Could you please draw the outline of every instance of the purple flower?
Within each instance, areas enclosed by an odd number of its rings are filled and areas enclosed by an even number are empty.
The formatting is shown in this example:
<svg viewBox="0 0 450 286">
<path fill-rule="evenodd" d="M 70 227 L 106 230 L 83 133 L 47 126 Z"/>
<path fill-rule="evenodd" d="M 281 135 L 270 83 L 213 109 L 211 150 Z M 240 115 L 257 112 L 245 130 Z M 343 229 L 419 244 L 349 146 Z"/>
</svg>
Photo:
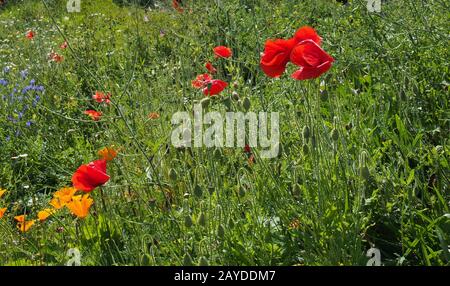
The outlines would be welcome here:
<svg viewBox="0 0 450 286">
<path fill-rule="evenodd" d="M 22 79 L 26 79 L 26 78 L 28 75 L 28 69 L 24 69 L 26 70 L 21 71 L 20 74 L 22 78 Z"/>
<path fill-rule="evenodd" d="M 32 127 L 30 126 L 34 123 L 31 121 L 27 121 L 26 124 L 27 127 Z"/>
<path fill-rule="evenodd" d="M 6 66 L 3 68 L 3 72 L 6 73 L 10 73 L 8 72 L 12 69 L 8 66 Z"/>
<path fill-rule="evenodd" d="M 8 85 L 8 81 L 4 79 L 0 79 L 0 85 L 7 86 Z"/>
</svg>

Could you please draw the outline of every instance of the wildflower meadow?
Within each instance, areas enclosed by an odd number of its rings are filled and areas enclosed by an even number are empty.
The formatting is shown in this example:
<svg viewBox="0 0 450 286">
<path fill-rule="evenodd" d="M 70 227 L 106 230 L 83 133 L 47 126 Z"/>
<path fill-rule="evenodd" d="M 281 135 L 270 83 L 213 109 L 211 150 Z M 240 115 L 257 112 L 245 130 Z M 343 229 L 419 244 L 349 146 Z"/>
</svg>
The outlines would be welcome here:
<svg viewBox="0 0 450 286">
<path fill-rule="evenodd" d="M 296 0 L 0 0 L 0 266 L 321 266 L 450 266 L 450 196 L 449 5 L 448 1 L 391 0 Z"/>
</svg>

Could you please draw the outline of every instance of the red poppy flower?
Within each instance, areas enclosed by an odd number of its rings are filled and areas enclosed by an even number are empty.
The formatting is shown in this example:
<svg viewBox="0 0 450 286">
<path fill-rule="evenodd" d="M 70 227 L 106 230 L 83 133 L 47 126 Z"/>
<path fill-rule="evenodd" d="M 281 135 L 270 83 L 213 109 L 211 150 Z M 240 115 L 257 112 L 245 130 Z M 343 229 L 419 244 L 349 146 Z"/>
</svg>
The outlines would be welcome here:
<svg viewBox="0 0 450 286">
<path fill-rule="evenodd" d="M 51 53 L 51 60 L 55 62 L 59 62 L 58 63 L 63 61 L 64 58 L 62 58 L 64 57 L 56 53 Z"/>
<path fill-rule="evenodd" d="M 66 49 L 68 46 L 68 45 L 67 41 L 64 41 L 64 43 L 60 45 L 61 50 L 62 49 Z"/>
<path fill-rule="evenodd" d="M 202 88 L 209 83 L 212 79 L 212 77 L 208 74 L 201 74 L 197 76 L 195 80 L 192 81 L 192 85 L 193 87 L 198 89 Z"/>
<path fill-rule="evenodd" d="M 28 31 L 26 34 L 26 38 L 30 39 L 30 40 L 34 38 L 35 34 L 32 30 Z"/>
<path fill-rule="evenodd" d="M 334 59 L 321 48 L 317 43 L 312 40 L 305 40 L 296 45 L 292 51 L 290 57 L 291 62 L 301 67 L 300 69 L 295 72 L 292 76 L 295 79 L 300 80 L 311 79 L 316 78 L 330 69 Z"/>
<path fill-rule="evenodd" d="M 206 95 L 213 96 L 218 94 L 224 90 L 228 85 L 229 84 L 221 80 L 215 79 L 206 84 L 208 85 L 202 89 L 205 96 Z"/>
<path fill-rule="evenodd" d="M 229 48 L 225 46 L 217 46 L 219 47 L 215 47 L 213 50 L 216 58 L 228 58 L 232 56 L 232 50 Z"/>
<path fill-rule="evenodd" d="M 244 152 L 247 153 L 251 153 L 251 146 L 250 148 L 249 144 L 245 144 L 244 148 Z"/>
<path fill-rule="evenodd" d="M 322 38 L 316 32 L 312 27 L 304 26 L 299 29 L 291 39 L 287 40 L 282 39 L 268 40 L 265 45 L 265 49 L 260 62 L 260 66 L 264 73 L 270 77 L 279 77 L 284 73 L 287 63 L 290 61 L 297 65 L 303 67 L 295 72 L 292 77 L 299 80 L 315 78 L 328 71 L 334 59 L 325 52 L 320 46 Z"/>
<path fill-rule="evenodd" d="M 88 164 L 83 165 L 79 167 L 73 175 L 72 180 L 73 185 L 75 189 L 80 190 L 86 192 L 90 192 L 99 186 L 104 184 L 109 181 L 110 177 L 106 172 L 106 168 L 107 164 L 106 160 L 97 160 Z"/>
<path fill-rule="evenodd" d="M 209 72 L 209 73 L 213 74 L 217 72 L 216 68 L 213 66 L 211 62 L 207 62 L 205 65 L 205 67 Z"/>
<path fill-rule="evenodd" d="M 99 103 L 103 103 L 110 104 L 111 102 L 110 97 L 111 99 L 111 95 L 112 94 L 108 93 L 105 95 L 103 92 L 97 91 L 96 92 L 93 96 L 92 96 L 95 101 Z"/>
<path fill-rule="evenodd" d="M 173 0 L 172 3 L 172 7 L 179 12 L 182 13 L 184 10 L 180 5 L 179 1 L 177 0 Z"/>
<path fill-rule="evenodd" d="M 265 45 L 265 49 L 260 62 L 260 66 L 266 75 L 273 78 L 281 76 L 284 73 L 286 66 L 290 59 L 290 54 L 296 43 L 294 39 L 285 40 L 281 39 L 277 39 L 274 41 L 268 40 Z"/>
<path fill-rule="evenodd" d="M 99 121 L 102 115 L 102 112 L 97 111 L 93 110 L 86 110 L 84 113 L 89 116 L 90 116 L 92 120 L 97 121 Z"/>
</svg>

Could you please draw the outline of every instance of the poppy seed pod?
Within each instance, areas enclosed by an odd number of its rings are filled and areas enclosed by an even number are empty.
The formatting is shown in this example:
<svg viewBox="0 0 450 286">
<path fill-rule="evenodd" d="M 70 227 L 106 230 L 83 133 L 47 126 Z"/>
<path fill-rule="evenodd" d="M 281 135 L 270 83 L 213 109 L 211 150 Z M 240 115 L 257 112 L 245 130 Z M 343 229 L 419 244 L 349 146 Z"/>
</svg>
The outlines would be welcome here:
<svg viewBox="0 0 450 286">
<path fill-rule="evenodd" d="M 205 226 L 206 224 L 206 215 L 202 212 L 201 212 L 198 218 L 197 223 L 201 226 Z"/>
<path fill-rule="evenodd" d="M 237 101 L 237 99 L 238 101 L 240 97 L 239 96 L 237 92 L 235 91 L 233 91 L 232 96 L 233 100 Z"/>
<path fill-rule="evenodd" d="M 366 160 L 367 154 L 364 150 L 363 152 L 361 152 L 359 160 L 360 170 L 360 176 L 367 181 L 370 177 L 370 173 L 369 169 L 366 164 Z"/>
<path fill-rule="evenodd" d="M 317 144 L 316 140 L 316 136 L 314 135 L 312 135 L 311 138 L 311 142 L 312 148 L 315 148 Z"/>
<path fill-rule="evenodd" d="M 336 128 L 333 128 L 332 132 L 331 133 L 331 139 L 334 141 L 338 141 L 339 137 L 339 133 Z"/>
<path fill-rule="evenodd" d="M 200 185 L 196 185 L 194 189 L 194 195 L 199 198 L 202 197 L 203 193 L 203 191 Z"/>
<path fill-rule="evenodd" d="M 223 225 L 220 224 L 218 227 L 217 232 L 218 237 L 222 239 L 223 239 L 225 234 L 225 230 L 223 226 Z"/>
<path fill-rule="evenodd" d="M 171 180 L 176 181 L 178 176 L 178 175 L 175 169 L 171 168 L 169 171 L 169 176 Z"/>
<path fill-rule="evenodd" d="M 223 103 L 227 109 L 227 110 L 231 110 L 232 104 L 231 99 L 230 97 L 226 97 L 223 101 Z"/>
<path fill-rule="evenodd" d="M 186 227 L 189 228 L 193 225 L 192 219 L 191 216 L 187 215 L 185 217 L 185 222 L 184 222 Z"/>
<path fill-rule="evenodd" d="M 306 141 L 309 139 L 310 135 L 310 130 L 308 126 L 304 126 L 302 132 L 303 139 Z"/>
</svg>

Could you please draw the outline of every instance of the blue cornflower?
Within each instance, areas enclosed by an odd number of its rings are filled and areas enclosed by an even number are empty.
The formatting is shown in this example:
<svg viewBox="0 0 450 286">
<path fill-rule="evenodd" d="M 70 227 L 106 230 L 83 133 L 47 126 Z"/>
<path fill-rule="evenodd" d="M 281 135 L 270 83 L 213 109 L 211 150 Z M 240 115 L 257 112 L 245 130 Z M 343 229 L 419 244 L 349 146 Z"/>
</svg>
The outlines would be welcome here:
<svg viewBox="0 0 450 286">
<path fill-rule="evenodd" d="M 22 79 L 26 79 L 26 78 L 28 75 L 28 69 L 24 69 L 26 70 L 21 71 L 20 74 L 22 78 Z"/>
<path fill-rule="evenodd" d="M 7 86 L 8 85 L 8 81 L 4 79 L 0 79 L 0 85 Z"/>
</svg>

